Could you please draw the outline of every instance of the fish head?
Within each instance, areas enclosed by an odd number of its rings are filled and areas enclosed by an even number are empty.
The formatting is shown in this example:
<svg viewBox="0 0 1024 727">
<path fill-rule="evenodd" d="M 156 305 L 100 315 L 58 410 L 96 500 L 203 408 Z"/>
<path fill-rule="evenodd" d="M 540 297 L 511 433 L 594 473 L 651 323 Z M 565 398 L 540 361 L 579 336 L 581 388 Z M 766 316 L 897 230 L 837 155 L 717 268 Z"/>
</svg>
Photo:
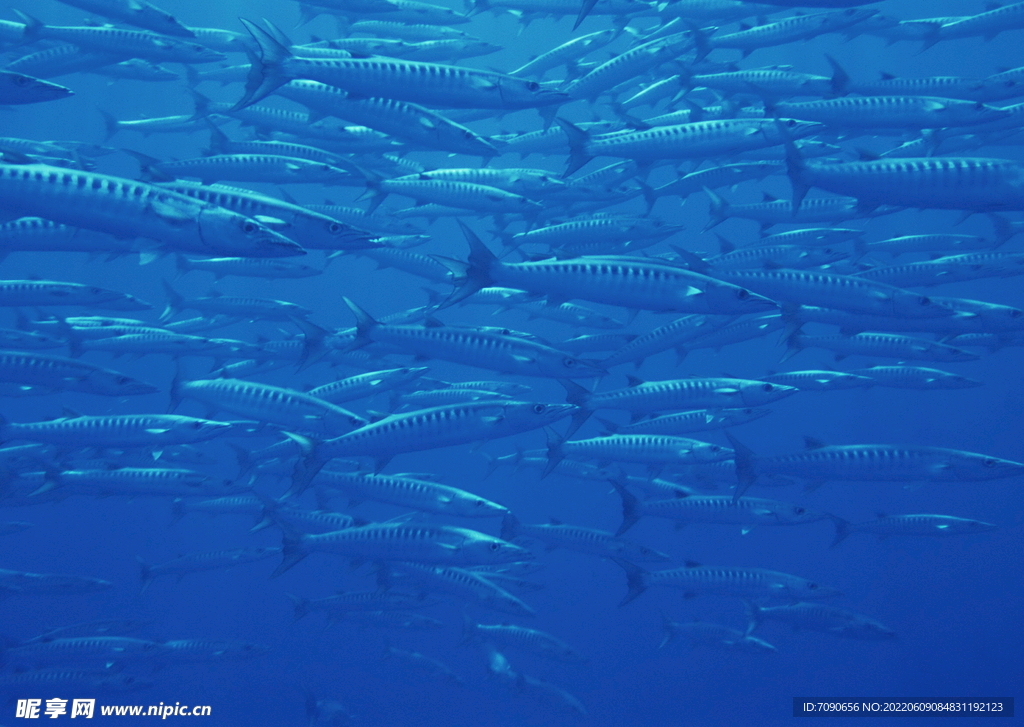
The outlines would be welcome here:
<svg viewBox="0 0 1024 727">
<path fill-rule="evenodd" d="M 105 309 L 126 311 L 137 310 L 148 310 L 154 307 L 150 304 L 129 294 L 119 294 L 116 298 L 102 303 Z"/>
<path fill-rule="evenodd" d="M 973 388 L 984 385 L 982 381 L 963 376 L 958 374 L 947 373 L 943 376 L 937 376 L 929 381 L 929 388 L 942 389 L 950 389 Z"/>
<path fill-rule="evenodd" d="M 898 317 L 923 318 L 934 318 L 949 317 L 956 314 L 955 310 L 933 300 L 928 296 L 901 289 L 897 289 L 890 294 L 890 300 L 892 311 L 891 315 Z"/>
<path fill-rule="evenodd" d="M 139 395 L 149 394 L 158 392 L 160 388 L 114 371 L 95 371 L 82 378 L 79 383 L 85 384 L 86 389 L 91 393 L 110 396 Z"/>
<path fill-rule="evenodd" d="M 779 524 L 801 524 L 819 521 L 829 516 L 826 513 L 809 509 L 799 505 L 793 505 L 787 504 L 782 506 L 773 508 L 773 512 Z"/>
<path fill-rule="evenodd" d="M 694 442 L 693 444 L 680 450 L 680 453 L 686 461 L 704 463 L 718 462 L 727 459 L 732 459 L 734 453 L 732 449 L 713 443 Z"/>
<path fill-rule="evenodd" d="M 546 375 L 558 378 L 570 379 L 579 378 L 598 378 L 607 374 L 607 371 L 602 368 L 595 362 L 577 358 L 568 354 L 557 353 L 545 358 L 542 367 Z"/>
<path fill-rule="evenodd" d="M 531 559 L 535 557 L 533 553 L 522 547 L 494 537 L 481 535 L 465 540 L 460 548 L 465 562 L 475 564 L 495 564 L 521 561 Z"/>
<path fill-rule="evenodd" d="M 222 252 L 231 256 L 254 257 L 285 257 L 305 254 L 304 249 L 294 241 L 256 220 L 214 205 L 207 205 L 198 214 L 197 225 L 201 242 L 212 251 Z"/>
<path fill-rule="evenodd" d="M 763 417 L 771 413 L 771 409 L 748 407 L 746 408 L 740 408 L 724 410 L 720 410 L 709 415 L 712 418 L 710 423 L 722 426 L 733 426 L 750 422 Z"/>
<path fill-rule="evenodd" d="M 1024 475 L 1024 464 L 1004 459 L 965 452 L 956 452 L 945 458 L 935 469 L 932 473 L 938 475 L 937 479 L 952 481 L 975 481 L 1010 478 Z"/>
<path fill-rule="evenodd" d="M 225 54 L 202 45 L 198 43 L 188 42 L 176 42 L 174 50 L 184 57 L 192 59 L 188 62 L 199 63 L 217 62 L 226 60 L 227 56 Z"/>
<path fill-rule="evenodd" d="M 738 648 L 744 651 L 759 653 L 777 653 L 777 648 L 765 641 L 756 637 L 750 636 L 745 636 L 732 643 Z"/>
<path fill-rule="evenodd" d="M 755 406 L 769 403 L 789 396 L 800 391 L 797 387 L 768 382 L 740 384 L 740 393 L 744 404 L 748 406 Z"/>
<path fill-rule="evenodd" d="M 518 616 L 536 616 L 535 610 L 525 603 L 511 594 L 506 592 L 496 592 L 487 595 L 483 600 L 489 607 L 497 611 L 508 614 Z"/>
<path fill-rule="evenodd" d="M 501 404 L 496 404 L 491 408 L 499 408 L 503 410 L 505 418 L 514 424 L 519 431 L 543 427 L 569 416 L 578 410 L 577 406 L 569 404 L 552 404 L 536 402 L 506 402 Z"/>
<path fill-rule="evenodd" d="M 192 441 L 201 441 L 225 434 L 235 429 L 235 424 L 224 422 L 186 417 L 181 417 L 173 424 L 173 429 L 182 434 Z"/>
<path fill-rule="evenodd" d="M 64 98 L 73 95 L 73 91 L 63 86 L 30 76 L 13 72 L 5 71 L 0 73 L 0 88 L 4 88 L 3 95 L 7 104 L 42 102 Z"/>
<path fill-rule="evenodd" d="M 778 306 L 774 301 L 756 294 L 745 288 L 739 286 L 717 281 L 712 281 L 705 284 L 704 295 L 707 307 L 713 312 L 719 314 L 731 314 L 757 313 L 775 310 Z"/>
<path fill-rule="evenodd" d="M 468 494 L 458 495 L 449 502 L 449 508 L 453 514 L 465 517 L 501 517 L 508 513 L 508 508 L 483 498 Z"/>
<path fill-rule="evenodd" d="M 787 118 L 775 120 L 773 125 L 764 127 L 773 137 L 777 136 L 781 138 L 784 135 L 790 139 L 803 138 L 815 135 L 824 132 L 827 127 L 824 123 Z"/>
<path fill-rule="evenodd" d="M 994 524 L 975 520 L 966 520 L 963 524 L 963 532 L 988 532 L 996 530 L 998 526 Z"/>
<path fill-rule="evenodd" d="M 812 581 L 800 579 L 799 583 L 791 585 L 788 587 L 793 597 L 801 599 L 814 600 L 824 599 L 838 597 L 844 594 L 839 589 Z"/>
<path fill-rule="evenodd" d="M 624 560 L 652 563 L 671 562 L 671 556 L 643 545 L 624 541 L 617 541 L 622 544 L 619 547 L 619 554 Z"/>
</svg>

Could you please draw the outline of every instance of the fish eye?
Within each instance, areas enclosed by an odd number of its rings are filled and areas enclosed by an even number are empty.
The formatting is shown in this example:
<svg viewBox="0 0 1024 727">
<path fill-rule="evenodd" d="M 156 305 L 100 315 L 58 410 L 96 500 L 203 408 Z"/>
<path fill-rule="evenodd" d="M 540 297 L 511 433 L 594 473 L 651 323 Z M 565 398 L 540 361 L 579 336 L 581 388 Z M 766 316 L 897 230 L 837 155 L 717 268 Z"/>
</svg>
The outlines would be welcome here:
<svg viewBox="0 0 1024 727">
<path fill-rule="evenodd" d="M 564 359 L 563 364 L 567 367 L 571 368 L 575 366 L 576 365 L 576 361 L 572 358 L 568 358 Z"/>
<path fill-rule="evenodd" d="M 126 376 L 119 376 L 114 380 L 118 384 L 126 384 L 130 383 L 131 379 Z"/>
<path fill-rule="evenodd" d="M 474 138 L 475 134 L 471 130 L 467 130 L 463 132 L 463 134 L 464 138 L 469 139 L 470 139 Z"/>
<path fill-rule="evenodd" d="M 532 408 L 535 413 L 539 414 L 544 412 L 546 408 L 546 406 L 542 404 L 535 404 Z"/>
<path fill-rule="evenodd" d="M 983 466 L 987 468 L 991 468 L 996 466 L 997 462 L 996 458 L 986 458 L 983 462 Z"/>
<path fill-rule="evenodd" d="M 807 584 L 808 589 L 813 590 L 817 590 L 820 586 L 816 583 L 811 582 Z"/>
<path fill-rule="evenodd" d="M 797 122 L 795 122 L 797 121 L 792 119 L 787 121 L 787 126 L 791 127 L 791 128 L 795 126 Z"/>
<path fill-rule="evenodd" d="M 342 231 L 342 224 L 334 222 L 329 224 L 328 229 L 329 233 L 336 234 Z"/>
<path fill-rule="evenodd" d="M 1024 311 L 1022 311 L 1019 309 L 1012 309 L 1009 314 L 1010 316 L 1015 318 L 1024 315 Z"/>
<path fill-rule="evenodd" d="M 250 234 L 254 232 L 258 229 L 257 225 L 253 222 L 247 221 L 243 223 L 242 228 L 243 232 Z"/>
<path fill-rule="evenodd" d="M 768 392 L 769 392 L 773 391 L 775 387 L 771 384 L 770 383 L 766 383 L 761 387 L 763 391 Z"/>
<path fill-rule="evenodd" d="M 931 305 L 932 302 L 929 297 L 925 296 L 922 296 L 919 300 L 919 304 L 923 306 Z"/>
<path fill-rule="evenodd" d="M 501 544 L 497 542 L 492 542 L 490 545 L 490 550 L 492 551 L 496 551 L 500 549 L 501 548 Z"/>
<path fill-rule="evenodd" d="M 713 452 L 717 452 L 721 450 L 722 448 L 718 445 L 712 445 L 709 447 L 709 451 Z"/>
<path fill-rule="evenodd" d="M 200 429 L 202 426 L 203 422 L 199 421 L 192 423 L 192 425 L 191 425 L 193 429 Z"/>
<path fill-rule="evenodd" d="M 481 499 L 478 499 L 475 503 L 476 507 L 481 507 L 485 505 L 485 501 Z"/>
<path fill-rule="evenodd" d="M 977 110 L 981 110 L 985 108 L 985 104 L 984 103 L 979 101 L 974 104 L 974 109 Z"/>
<path fill-rule="evenodd" d="M 29 77 L 22 75 L 16 75 L 13 80 L 14 84 L 18 86 L 24 86 L 29 85 L 30 81 Z"/>
<path fill-rule="evenodd" d="M 795 514 L 800 515 L 804 514 L 806 512 L 805 508 L 800 507 L 796 507 L 794 510 Z"/>
<path fill-rule="evenodd" d="M 527 85 L 528 90 L 533 91 L 537 91 L 540 87 L 539 83 L 531 81 Z"/>
<path fill-rule="evenodd" d="M 746 299 L 751 295 L 748 290 L 740 288 L 736 293 L 736 297 L 742 300 Z"/>
</svg>

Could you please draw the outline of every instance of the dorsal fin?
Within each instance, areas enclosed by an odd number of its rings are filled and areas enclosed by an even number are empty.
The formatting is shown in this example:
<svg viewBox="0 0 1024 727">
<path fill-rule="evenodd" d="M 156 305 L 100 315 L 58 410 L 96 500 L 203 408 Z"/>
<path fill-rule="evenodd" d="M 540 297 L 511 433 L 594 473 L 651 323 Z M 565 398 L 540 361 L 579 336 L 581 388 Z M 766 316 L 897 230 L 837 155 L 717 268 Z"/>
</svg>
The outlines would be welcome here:
<svg viewBox="0 0 1024 727">
<path fill-rule="evenodd" d="M 886 81 L 893 80 L 897 77 L 895 75 L 887 72 L 881 71 L 880 76 L 881 80 Z"/>
<path fill-rule="evenodd" d="M 805 436 L 804 438 L 806 449 L 817 449 L 822 448 L 827 446 L 825 442 L 816 438 L 808 436 Z"/>
<path fill-rule="evenodd" d="M 556 526 L 560 526 L 564 524 L 561 520 L 554 518 L 550 518 L 549 520 L 549 524 L 552 525 Z"/>
<path fill-rule="evenodd" d="M 644 384 L 644 380 L 632 375 L 627 375 L 628 387 L 634 387 Z"/>
<path fill-rule="evenodd" d="M 698 562 L 690 560 L 684 560 L 684 564 L 686 568 L 694 568 L 701 567 L 702 564 Z"/>
<path fill-rule="evenodd" d="M 778 200 L 778 198 L 766 192 L 763 192 L 762 201 L 765 202 L 773 202 Z"/>
</svg>

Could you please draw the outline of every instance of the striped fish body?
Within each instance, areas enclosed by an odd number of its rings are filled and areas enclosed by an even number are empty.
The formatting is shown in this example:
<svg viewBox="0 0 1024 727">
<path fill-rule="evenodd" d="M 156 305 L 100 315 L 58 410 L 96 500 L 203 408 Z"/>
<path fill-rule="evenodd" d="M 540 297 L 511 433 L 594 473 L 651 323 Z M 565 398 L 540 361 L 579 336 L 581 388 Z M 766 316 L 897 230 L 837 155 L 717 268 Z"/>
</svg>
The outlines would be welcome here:
<svg viewBox="0 0 1024 727">
<path fill-rule="evenodd" d="M 853 335 L 838 334 L 815 336 L 796 334 L 787 339 L 791 351 L 795 352 L 807 348 L 824 348 L 835 352 L 839 358 L 853 355 L 857 355 L 939 362 L 959 362 L 976 360 L 981 357 L 958 347 L 926 339 L 895 334 L 873 333 L 858 333 Z"/>
<path fill-rule="evenodd" d="M 413 563 L 399 563 L 397 576 L 401 582 L 410 581 L 428 592 L 443 593 L 453 596 L 468 603 L 475 604 L 500 612 L 518 616 L 535 616 L 535 611 L 523 601 L 478 573 L 458 567 L 430 566 Z"/>
<path fill-rule="evenodd" d="M 733 322 L 721 327 L 717 330 L 711 330 L 684 343 L 677 349 L 680 356 L 684 355 L 686 351 L 693 349 L 708 348 L 719 350 L 724 346 L 759 338 L 775 331 L 784 329 L 786 323 L 781 314 L 769 313 Z"/>
<path fill-rule="evenodd" d="M 984 522 L 951 516 L 927 514 L 909 514 L 911 515 L 883 516 L 875 520 L 850 525 L 849 532 L 871 534 L 883 537 L 892 535 L 939 536 L 984 532 L 993 530 L 997 526 Z"/>
<path fill-rule="evenodd" d="M 815 522 L 829 517 L 824 513 L 813 511 L 794 504 L 764 499 L 743 497 L 735 500 L 730 496 L 704 496 L 698 495 L 657 500 L 646 500 L 638 503 L 638 515 L 658 517 L 674 520 L 681 524 L 694 523 L 752 526 L 759 525 L 794 525 Z"/>
<path fill-rule="evenodd" d="M 893 205 L 934 209 L 954 209 L 980 211 L 1024 210 L 1024 167 L 1017 161 L 969 157 L 953 158 L 919 158 L 890 159 L 829 165 L 821 164 L 808 165 L 799 173 L 801 182 L 839 194 L 855 197 L 864 205 Z"/>
<path fill-rule="evenodd" d="M 875 366 L 875 367 L 851 370 L 850 373 L 871 378 L 875 385 L 896 388 L 925 389 L 946 389 L 969 388 L 981 386 L 982 382 L 960 375 L 935 369 L 915 366 Z"/>
<path fill-rule="evenodd" d="M 760 418 L 770 413 L 769 409 L 749 408 L 722 408 L 693 410 L 646 419 L 626 425 L 616 425 L 614 431 L 620 434 L 647 434 L 682 435 L 740 425 Z"/>
<path fill-rule="evenodd" d="M 273 257 L 302 254 L 297 245 L 251 218 L 144 183 L 112 176 L 40 165 L 16 165 L 0 164 L 0 196 L 7 207 L 28 215 L 44 215 L 55 222 L 109 233 L 122 238 L 144 237 L 160 241 L 182 251 Z"/>
<path fill-rule="evenodd" d="M 828 33 L 837 32 L 853 26 L 870 18 L 878 12 L 874 9 L 848 8 L 843 10 L 805 15 L 796 15 L 773 23 L 769 23 L 729 34 L 713 36 L 707 40 L 711 48 L 732 48 L 744 50 L 745 54 L 759 48 L 773 46 L 811 38 Z"/>
<path fill-rule="evenodd" d="M 406 367 L 381 370 L 358 375 L 339 380 L 310 390 L 307 394 L 334 404 L 338 404 L 363 398 L 404 386 L 414 381 L 428 371 L 426 367 Z"/>
<path fill-rule="evenodd" d="M 586 659 L 561 640 L 545 632 L 520 626 L 505 624 L 478 624 L 470 622 L 466 626 L 466 639 L 471 637 L 490 642 L 501 649 L 508 648 L 521 649 L 533 654 L 565 663 L 585 663 Z"/>
<path fill-rule="evenodd" d="M 749 636 L 738 630 L 712 623 L 695 621 L 683 623 L 673 622 L 667 619 L 664 625 L 664 636 L 659 648 L 663 647 L 677 636 L 681 636 L 687 640 L 692 648 L 699 646 L 709 646 L 745 652 L 758 653 L 778 651 L 775 647 L 762 640 L 755 637 Z"/>
<path fill-rule="evenodd" d="M 690 378 L 684 379 L 644 382 L 622 389 L 591 394 L 585 398 L 584 406 L 589 409 L 615 408 L 640 413 L 698 407 L 716 408 L 721 407 L 758 406 L 786 397 L 796 392 L 793 387 L 767 383 L 761 381 L 729 378 Z"/>
<path fill-rule="evenodd" d="M 321 472 L 313 481 L 313 486 L 320 488 L 325 492 L 346 497 L 352 502 L 371 500 L 428 512 L 466 517 L 487 517 L 500 516 L 507 512 L 506 508 L 464 490 L 430 481 L 407 477 L 387 475 L 370 475 L 360 472 Z"/>
<path fill-rule="evenodd" d="M 613 355 L 602 361 L 602 366 L 609 367 L 632 361 L 638 366 L 649 356 L 674 348 L 685 351 L 685 343 L 700 337 L 703 333 L 725 325 L 735 319 L 731 316 L 692 315 L 680 318 L 670 323 L 638 336 L 616 351 Z"/>
<path fill-rule="evenodd" d="M 751 603 L 747 603 L 748 616 L 751 630 L 756 629 L 764 620 L 773 620 L 787 624 L 798 630 L 803 629 L 828 633 L 838 636 L 868 640 L 881 640 L 895 638 L 895 632 L 874 620 L 855 612 L 818 603 L 805 603 L 801 602 L 783 606 L 761 606 Z"/>
<path fill-rule="evenodd" d="M 635 562 L 666 562 L 671 559 L 666 555 L 648 547 L 616 537 L 610 533 L 598 530 L 553 522 L 545 525 L 523 525 L 516 523 L 515 527 L 507 537 L 520 536 L 538 540 L 551 548 L 562 548 L 604 558 L 616 557 Z M 507 531 L 503 526 L 503 536 Z"/>
<path fill-rule="evenodd" d="M 757 568 L 702 566 L 694 566 L 671 570 L 650 572 L 646 579 L 648 585 L 657 585 L 683 589 L 687 594 L 728 596 L 746 598 L 814 599 L 831 597 L 839 594 L 836 590 L 797 576 L 775 571 Z"/>
<path fill-rule="evenodd" d="M 99 663 L 106 662 L 114 663 L 153 659 L 161 655 L 165 651 L 162 645 L 156 642 L 121 636 L 95 636 L 89 637 L 68 638 L 16 646 L 5 651 L 5 659 L 8 664 L 32 667 L 47 665 L 89 662 Z"/>
<path fill-rule="evenodd" d="M 76 360 L 41 354 L 33 354 L 14 351 L 0 351 L 0 381 L 11 383 L 42 386 L 56 390 L 76 391 L 111 396 L 118 396 L 154 393 L 157 389 L 153 386 L 111 370 L 102 368 Z"/>
<path fill-rule="evenodd" d="M 22 439 L 63 445 L 67 447 L 86 446 L 109 447 L 191 443 L 207 440 L 225 433 L 232 428 L 231 424 L 174 415 L 110 415 L 106 416 L 82 416 L 35 423 L 7 423 L 0 426 L 0 439 Z"/>
<path fill-rule="evenodd" d="M 692 464 L 730 459 L 733 453 L 728 448 L 683 437 L 660 435 L 626 435 L 614 434 L 591 439 L 562 442 L 559 449 L 567 457 L 577 459 L 593 459 L 609 462 L 631 462 L 656 466 Z"/>
<path fill-rule="evenodd" d="M 692 33 L 683 32 L 644 43 L 617 55 L 567 86 L 566 91 L 572 99 L 592 99 L 618 85 L 679 56 L 693 46 Z"/>
<path fill-rule="evenodd" d="M 981 481 L 1017 476 L 1024 472 L 1024 464 L 973 453 L 936 447 L 879 445 L 818 446 L 792 455 L 782 455 L 756 460 L 755 470 L 768 474 L 795 477 L 814 482 L 843 481 L 948 482 Z"/>
<path fill-rule="evenodd" d="M 826 100 L 777 104 L 774 111 L 786 117 L 820 122 L 830 126 L 844 128 L 894 129 L 912 129 L 958 127 L 997 121 L 1010 116 L 1009 112 L 977 102 L 926 96 L 855 96 Z"/>
</svg>

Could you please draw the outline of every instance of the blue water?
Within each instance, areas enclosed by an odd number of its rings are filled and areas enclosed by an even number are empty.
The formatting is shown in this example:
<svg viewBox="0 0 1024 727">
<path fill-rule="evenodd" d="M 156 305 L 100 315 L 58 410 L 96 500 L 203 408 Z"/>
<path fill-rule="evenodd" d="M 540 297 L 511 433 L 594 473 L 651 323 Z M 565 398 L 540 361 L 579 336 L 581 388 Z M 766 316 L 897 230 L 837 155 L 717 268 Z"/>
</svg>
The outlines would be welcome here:
<svg viewBox="0 0 1024 727">
<path fill-rule="evenodd" d="M 271 581 L 272 561 L 157 580 L 139 597 L 137 556 L 157 564 L 187 552 L 280 545 L 276 528 L 249 535 L 248 517 L 191 515 L 172 525 L 169 498 L 69 498 L 59 503 L 0 510 L 1 519 L 31 521 L 35 527 L 3 539 L 0 567 L 21 571 L 89 575 L 114 582 L 107 592 L 59 597 L 13 595 L 0 603 L 0 632 L 22 640 L 53 627 L 103 618 L 147 618 L 154 623 L 138 637 L 154 639 L 210 638 L 265 643 L 271 652 L 258 660 L 167 667 L 149 676 L 156 686 L 135 694 L 9 694 L 9 698 L 94 697 L 107 704 L 199 703 L 213 707 L 204 725 L 305 725 L 304 691 L 344 703 L 354 725 L 487 726 L 589 724 L 599 727 L 789 725 L 794 697 L 823 701 L 987 700 L 1014 696 L 1022 682 L 1021 559 L 1022 508 L 1019 479 L 903 486 L 899 483 L 829 483 L 817 489 L 755 487 L 751 494 L 794 502 L 860 523 L 882 513 L 940 513 L 995 523 L 995 532 L 943 539 L 853 537 L 832 550 L 830 522 L 787 528 L 692 525 L 676 532 L 668 521 L 645 517 L 627 536 L 682 561 L 767 568 L 810 578 L 844 591 L 833 604 L 871 616 L 898 633 L 894 641 L 858 641 L 766 623 L 756 634 L 778 647 L 775 654 L 744 654 L 706 647 L 690 650 L 682 638 L 659 651 L 661 615 L 745 628 L 741 601 L 712 595 L 686 600 L 679 590 L 654 588 L 622 609 L 626 578 L 615 564 L 578 553 L 536 549 L 545 569 L 528 577 L 546 588 L 519 594 L 538 614 L 517 622 L 552 633 L 589 658 L 586 665 L 567 665 L 509 651 L 514 669 L 562 687 L 586 705 L 586 717 L 516 692 L 487 675 L 485 656 L 474 646 L 460 646 L 463 612 L 486 624 L 511 618 L 450 599 L 423 612 L 444 622 L 442 630 L 421 632 L 366 629 L 342 622 L 325 629 L 321 613 L 294 623 L 288 593 L 317 598 L 342 590 L 372 590 L 376 585 L 367 565 L 354 570 L 342 558 L 318 553 Z M 943 446 L 1024 462 L 1022 350 L 1008 347 L 974 362 L 935 365 L 985 382 L 983 388 L 945 391 L 874 389 L 802 393 L 771 405 L 772 415 L 737 429 L 735 434 L 758 454 L 797 451 L 806 434 L 833 444 L 882 443 Z M 385 472 L 425 472 L 507 506 L 525 524 L 561 520 L 613 532 L 620 523 L 620 503 L 608 485 L 501 469 L 485 479 L 486 457 L 544 447 L 544 432 L 533 431 L 517 438 L 398 456 Z M 858 79 L 886 72 L 905 76 L 950 75 L 981 77 L 1020 64 L 1021 31 L 1014 29 L 987 43 L 979 38 L 947 41 L 919 54 L 916 43 L 887 46 L 880 38 L 830 36 L 755 52 L 741 68 L 790 64 L 798 71 L 828 75 L 827 52 Z M 352 325 L 342 294 L 378 316 L 424 304 L 421 280 L 346 254 L 313 279 L 274 281 L 189 274 L 173 284 L 187 298 L 218 292 L 290 300 L 314 310 L 312 320 L 329 329 Z M 101 108 L 127 120 L 189 112 L 192 104 L 184 84 L 123 81 L 78 73 L 55 80 L 76 91 L 70 99 L 0 112 L 0 136 L 103 142 Z M 141 316 L 154 321 L 165 301 L 160 281 L 175 275 L 171 256 L 140 267 L 137 255 L 108 261 L 74 254 L 17 252 L 2 261 L 2 279 L 37 277 L 95 284 L 132 294 L 157 306 Z M 158 394 L 116 400 L 76 393 L 3 400 L 0 412 L 10 422 L 58 417 L 65 408 L 85 414 L 164 412 L 175 364 L 164 354 L 129 361 L 91 352 L 83 358 L 161 386 Z M 695 350 L 678 366 L 671 351 L 649 358 L 638 374 L 649 381 L 695 375 L 757 378 L 771 371 L 836 366 L 828 351 L 810 349 L 780 367 L 781 349 L 775 335 L 716 351 Z M 298 42 L 338 35 L 326 15 L 298 29 L 297 5 L 283 0 L 160 1 L 186 24 L 242 30 L 237 18 L 269 18 Z M 536 20 L 521 32 L 514 18 L 484 13 L 458 28 L 506 48 L 465 65 L 508 70 L 570 38 L 572 18 Z M 863 222 L 867 240 L 931 232 L 989 235 L 989 221 L 978 215 L 958 225 L 959 211 L 906 211 Z M 714 239 L 699 234 L 707 219 L 706 201 L 697 194 L 680 206 L 675 198 L 660 200 L 653 214 L 687 229 L 651 251 L 667 251 L 670 243 L 705 252 L 715 249 Z M 559 342 L 575 332 L 566 326 L 473 306 L 446 311 L 439 317 L 451 324 L 507 325 Z M 205 147 L 206 135 L 119 133 L 109 144 L 166 159 L 194 157 Z M 942 286 L 935 293 L 1024 307 L 1018 277 Z M 905 19 L 981 12 L 981 3 L 886 0 L 877 6 L 886 14 Z M 259 376 L 257 380 L 302 390 L 358 371 L 319 364 L 297 373 L 293 366 Z M 387 644 L 441 660 L 466 682 L 457 686 L 382 658 Z M 416 251 L 464 258 L 466 244 L 452 219 L 430 225 L 431 242 Z M 76 24 L 85 13 L 49 0 L 3 4 L 3 19 L 18 5 L 51 24 Z M 294 184 L 288 191 L 301 203 L 352 202 L 361 190 Z M 540 123 L 534 111 L 468 124 L 480 134 L 535 130 Z M 759 201 L 762 192 L 789 197 L 785 176 L 722 192 L 733 202 Z M 432 360 L 429 376 L 452 381 L 510 377 Z M 261 322 L 234 326 L 216 334 L 246 340 L 283 337 L 280 324 Z M 715 230 L 739 246 L 757 238 L 757 224 L 732 218 Z M 234 456 L 221 440 L 203 446 L 219 463 L 203 470 L 233 478 Z M 138 164 L 125 154 L 99 157 L 101 172 L 136 178 Z M 479 164 L 438 152 L 412 152 L 410 157 L 430 168 Z M 534 400 L 562 402 L 563 390 L 554 380 L 518 379 L 534 388 Z M 400 509 L 367 502 L 350 511 L 369 521 L 402 515 Z M 675 317 L 641 312 L 628 330 L 642 333 Z M 973 154 L 1024 161 L 1019 146 L 997 146 Z M 522 164 L 562 172 L 565 157 L 532 157 Z M 241 88 L 203 85 L 214 100 L 235 101 Z M 577 122 L 591 119 L 589 104 L 576 102 L 562 114 Z M 604 389 L 622 386 L 632 367 L 621 367 L 600 383 Z M 498 522 L 441 520 L 497 534 Z M 195 358 L 185 368 L 195 378 L 208 372 L 209 359 Z M 844 148 L 896 146 L 896 139 L 844 143 Z M 388 407 L 381 398 L 351 404 L 360 413 Z M 606 28 L 607 16 L 592 16 L 578 33 Z M 850 368 L 891 362 L 857 357 L 838 365 Z M 287 483 L 258 483 L 265 494 L 280 496 Z M 205 409 L 187 401 L 177 413 L 204 417 Z M 11 704 L 0 707 L 1 723 L 18 723 Z M 725 445 L 722 431 L 693 435 Z M 95 717 L 100 721 L 142 724 L 146 719 Z M 594 436 L 601 430 L 593 419 L 578 436 Z M 506 154 L 494 166 L 521 166 L 517 158 Z M 320 266 L 323 253 L 314 250 L 303 262 Z M 714 59 L 737 60 L 735 51 L 715 51 Z M 14 326 L 13 312 L 0 312 L 0 325 Z M 492 223 L 467 217 L 482 235 Z M 890 724 L 890 720 L 863 718 L 856 724 Z M 296 108 L 272 96 L 266 104 Z M 621 209 L 643 211 L 635 200 Z M 276 186 L 253 185 L 272 195 Z M 1004 249 L 1020 250 L 1019 237 Z"/>
</svg>

